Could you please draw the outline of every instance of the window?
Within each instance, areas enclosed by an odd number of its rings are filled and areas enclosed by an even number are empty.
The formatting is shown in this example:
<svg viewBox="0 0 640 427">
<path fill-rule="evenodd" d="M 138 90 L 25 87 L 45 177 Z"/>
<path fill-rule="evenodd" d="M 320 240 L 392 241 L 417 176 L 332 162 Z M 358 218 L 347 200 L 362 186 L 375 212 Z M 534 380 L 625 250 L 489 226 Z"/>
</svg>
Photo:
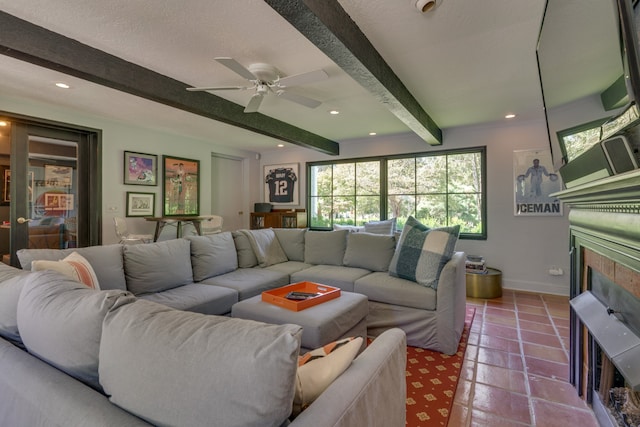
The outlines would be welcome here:
<svg viewBox="0 0 640 427">
<path fill-rule="evenodd" d="M 333 162 L 316 162 L 308 164 L 308 203 L 310 215 L 310 228 L 331 228 L 335 225 L 361 225 L 369 221 L 397 217 L 398 228 L 402 228 L 409 216 L 413 216 L 423 223 L 431 227 L 461 225 L 461 238 L 486 239 L 485 174 L 485 147 L 462 150 L 415 154 L 408 156 L 381 157 Z"/>
</svg>

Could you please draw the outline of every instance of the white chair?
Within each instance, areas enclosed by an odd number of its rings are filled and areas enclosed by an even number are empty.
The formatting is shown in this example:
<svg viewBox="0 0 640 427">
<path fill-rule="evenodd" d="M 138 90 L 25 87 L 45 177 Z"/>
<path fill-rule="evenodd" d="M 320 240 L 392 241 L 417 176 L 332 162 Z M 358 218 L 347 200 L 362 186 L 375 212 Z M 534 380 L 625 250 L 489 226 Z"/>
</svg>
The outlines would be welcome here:
<svg viewBox="0 0 640 427">
<path fill-rule="evenodd" d="M 133 234 L 129 232 L 125 218 L 119 217 L 114 217 L 115 228 L 117 236 L 121 240 L 118 242 L 122 244 L 137 243 L 148 243 L 153 241 L 154 237 L 152 234 Z"/>
<path fill-rule="evenodd" d="M 201 235 L 207 235 L 219 233 L 222 231 L 223 217 L 216 215 L 211 215 L 207 216 L 203 216 L 200 224 L 201 230 Z"/>
</svg>

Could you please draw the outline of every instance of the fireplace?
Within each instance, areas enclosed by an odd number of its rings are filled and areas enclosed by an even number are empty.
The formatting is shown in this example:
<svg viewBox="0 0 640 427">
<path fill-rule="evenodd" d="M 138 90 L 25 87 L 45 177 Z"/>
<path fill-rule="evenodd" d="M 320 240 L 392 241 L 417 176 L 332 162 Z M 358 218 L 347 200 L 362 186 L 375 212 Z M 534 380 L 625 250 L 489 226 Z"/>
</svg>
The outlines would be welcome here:
<svg viewBox="0 0 640 427">
<path fill-rule="evenodd" d="M 640 170 L 573 188 L 557 194 L 559 198 L 569 205 L 571 269 L 570 366 L 570 380 L 582 398 L 590 404 L 601 426 L 640 426 Z"/>
</svg>

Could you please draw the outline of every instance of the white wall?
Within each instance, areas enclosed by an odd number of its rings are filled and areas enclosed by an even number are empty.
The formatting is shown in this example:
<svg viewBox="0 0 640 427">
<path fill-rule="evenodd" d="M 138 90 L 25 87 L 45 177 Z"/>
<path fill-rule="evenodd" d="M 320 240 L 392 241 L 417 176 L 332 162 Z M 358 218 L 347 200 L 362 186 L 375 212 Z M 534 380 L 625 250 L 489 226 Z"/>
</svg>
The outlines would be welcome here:
<svg viewBox="0 0 640 427">
<path fill-rule="evenodd" d="M 11 113 L 24 115 L 102 130 L 102 194 L 103 244 L 117 243 L 113 220 L 114 216 L 126 216 L 126 191 L 156 193 L 155 216 L 162 216 L 162 186 L 161 179 L 162 167 L 161 158 L 162 154 L 200 160 L 200 213 L 205 214 L 211 213 L 211 152 L 237 157 L 242 157 L 249 168 L 258 169 L 256 154 L 220 146 L 210 141 L 198 140 L 182 136 L 108 120 L 74 111 L 9 97 L 0 96 L 0 109 Z M 123 185 L 123 159 L 125 150 L 158 155 L 158 166 L 159 182 L 157 186 Z M 133 233 L 153 233 L 156 225 L 141 218 L 127 218 L 127 224 Z M 249 213 L 253 207 L 248 202 L 259 197 L 253 178 L 245 183 L 245 189 L 237 189 L 248 195 L 243 210 Z M 249 226 L 249 215 L 247 215 L 245 227 Z M 173 231 L 168 228 L 167 233 Z"/>
<path fill-rule="evenodd" d="M 351 158 L 480 146 L 487 146 L 487 223 L 488 239 L 483 241 L 460 240 L 456 248 L 465 252 L 484 255 L 489 266 L 503 270 L 503 288 L 568 295 L 569 288 L 568 222 L 566 208 L 563 217 L 516 217 L 513 212 L 514 194 L 513 150 L 548 149 L 548 140 L 544 120 L 521 123 L 516 122 L 505 124 L 463 127 L 444 131 L 444 145 L 432 148 L 413 134 L 398 135 L 393 137 L 375 137 L 340 143 L 341 155 L 336 157 L 301 149 L 292 149 L 262 153 L 261 165 L 298 162 L 300 166 L 300 199 L 303 204 L 306 196 L 305 162 L 346 158 Z M 565 272 L 564 276 L 551 276 L 548 271 L 552 267 L 560 267 Z"/>
</svg>

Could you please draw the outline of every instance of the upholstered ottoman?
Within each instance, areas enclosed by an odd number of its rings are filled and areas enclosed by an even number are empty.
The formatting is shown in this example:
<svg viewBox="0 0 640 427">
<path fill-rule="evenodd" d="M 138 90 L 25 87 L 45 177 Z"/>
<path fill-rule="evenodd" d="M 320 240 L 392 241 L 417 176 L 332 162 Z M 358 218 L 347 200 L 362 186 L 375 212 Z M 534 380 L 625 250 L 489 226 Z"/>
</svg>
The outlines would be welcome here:
<svg viewBox="0 0 640 427">
<path fill-rule="evenodd" d="M 366 317 L 368 313 L 368 298 L 361 294 L 342 291 L 338 298 L 314 306 L 297 312 L 262 301 L 261 294 L 239 302 L 232 306 L 231 316 L 274 324 L 295 324 L 303 327 L 301 353 L 320 347 L 328 343 L 347 336 L 360 336 L 364 337 L 363 349 L 366 344 Z"/>
</svg>

